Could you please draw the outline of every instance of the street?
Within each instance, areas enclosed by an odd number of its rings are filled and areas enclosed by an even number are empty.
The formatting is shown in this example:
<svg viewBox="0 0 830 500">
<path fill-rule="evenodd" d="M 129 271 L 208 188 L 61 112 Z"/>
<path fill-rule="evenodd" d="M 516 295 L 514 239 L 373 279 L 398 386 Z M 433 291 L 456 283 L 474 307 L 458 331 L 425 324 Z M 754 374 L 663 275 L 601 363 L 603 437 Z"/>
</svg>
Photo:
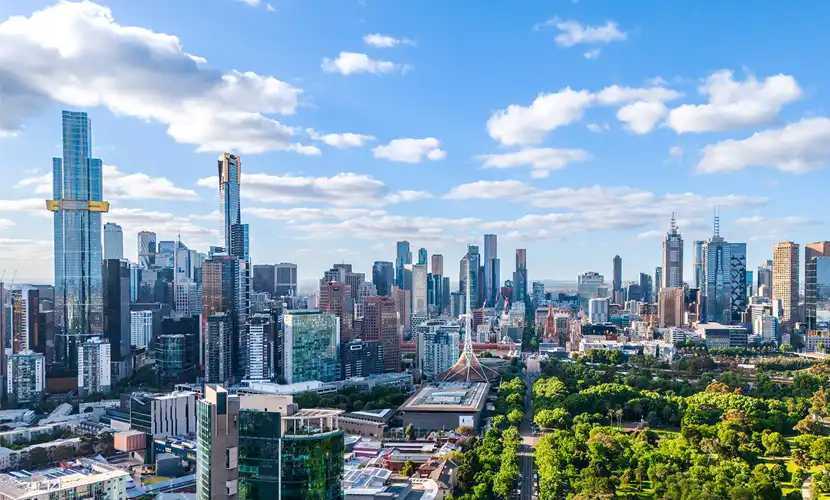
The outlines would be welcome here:
<svg viewBox="0 0 830 500">
<path fill-rule="evenodd" d="M 533 455 L 536 446 L 538 442 L 538 436 L 533 435 L 532 428 L 532 383 L 537 379 L 540 374 L 539 369 L 539 362 L 535 359 L 526 359 L 527 369 L 523 377 L 525 383 L 527 387 L 525 406 L 524 412 L 525 418 L 520 425 L 519 431 L 522 438 L 522 444 L 520 450 L 520 463 L 521 479 L 519 487 L 521 500 L 532 500 L 536 498 L 535 469 Z"/>
</svg>

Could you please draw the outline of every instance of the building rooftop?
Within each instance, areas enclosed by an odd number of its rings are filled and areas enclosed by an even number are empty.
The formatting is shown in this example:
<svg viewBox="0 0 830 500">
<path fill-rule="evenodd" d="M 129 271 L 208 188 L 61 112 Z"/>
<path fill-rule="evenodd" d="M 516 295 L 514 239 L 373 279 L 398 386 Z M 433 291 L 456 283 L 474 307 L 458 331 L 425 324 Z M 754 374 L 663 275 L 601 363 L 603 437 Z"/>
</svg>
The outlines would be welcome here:
<svg viewBox="0 0 830 500">
<path fill-rule="evenodd" d="M 60 490 L 80 488 L 102 481 L 117 479 L 122 479 L 126 482 L 129 477 L 128 473 L 116 467 L 89 459 L 82 458 L 74 461 L 66 467 L 58 467 L 32 472 L 22 470 L 0 475 L 0 494 L 10 499 L 22 499 L 37 498 Z"/>
<path fill-rule="evenodd" d="M 401 411 L 418 411 L 441 412 L 464 411 L 479 411 L 483 408 L 490 385 L 485 382 L 443 382 L 438 384 L 425 386 L 418 392 L 407 400 L 400 408 Z"/>
</svg>

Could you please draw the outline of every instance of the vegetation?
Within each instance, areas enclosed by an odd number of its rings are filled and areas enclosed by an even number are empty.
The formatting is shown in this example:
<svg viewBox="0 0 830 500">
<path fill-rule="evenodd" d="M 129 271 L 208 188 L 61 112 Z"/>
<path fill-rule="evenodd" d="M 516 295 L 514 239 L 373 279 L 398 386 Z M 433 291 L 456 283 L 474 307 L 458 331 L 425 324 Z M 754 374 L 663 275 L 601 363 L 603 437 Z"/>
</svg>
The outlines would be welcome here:
<svg viewBox="0 0 830 500">
<path fill-rule="evenodd" d="M 408 398 L 409 394 L 401 389 L 384 387 L 377 387 L 370 391 L 360 391 L 355 388 L 348 388 L 336 393 L 321 395 L 314 392 L 305 392 L 294 397 L 294 402 L 298 404 L 300 409 L 309 408 L 335 408 L 344 410 L 349 412 L 353 411 L 397 408 Z"/>
</svg>

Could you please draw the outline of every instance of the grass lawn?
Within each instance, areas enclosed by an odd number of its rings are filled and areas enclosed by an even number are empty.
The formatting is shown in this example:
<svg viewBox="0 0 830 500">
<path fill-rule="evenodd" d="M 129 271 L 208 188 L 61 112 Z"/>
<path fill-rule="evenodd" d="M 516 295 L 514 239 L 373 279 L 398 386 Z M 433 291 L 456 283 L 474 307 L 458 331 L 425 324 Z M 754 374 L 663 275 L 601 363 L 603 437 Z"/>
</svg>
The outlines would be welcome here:
<svg viewBox="0 0 830 500">
<path fill-rule="evenodd" d="M 170 480 L 170 478 L 166 477 L 156 476 L 154 476 L 143 480 L 144 484 L 146 485 L 150 485 Z"/>
</svg>

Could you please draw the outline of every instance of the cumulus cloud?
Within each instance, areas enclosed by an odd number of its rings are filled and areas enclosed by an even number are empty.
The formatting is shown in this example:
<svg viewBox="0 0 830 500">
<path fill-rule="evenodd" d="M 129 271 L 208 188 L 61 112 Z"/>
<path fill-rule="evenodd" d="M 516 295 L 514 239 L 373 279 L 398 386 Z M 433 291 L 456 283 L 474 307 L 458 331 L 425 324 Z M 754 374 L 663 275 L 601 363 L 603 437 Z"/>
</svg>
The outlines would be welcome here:
<svg viewBox="0 0 830 500">
<path fill-rule="evenodd" d="M 376 147 L 372 150 L 375 158 L 386 159 L 393 161 L 416 164 L 426 159 L 435 161 L 444 159 L 446 156 L 446 152 L 440 149 L 440 140 L 430 137 L 421 139 L 406 138 L 402 139 L 395 139 L 391 141 L 386 145 Z"/>
<path fill-rule="evenodd" d="M 375 240 L 394 240 L 405 239 L 409 241 L 440 242 L 464 242 L 468 241 L 480 220 L 475 218 L 464 218 L 418 217 L 394 215 L 387 214 L 382 216 L 364 216 L 341 221 L 327 222 L 323 221 L 306 223 L 292 227 L 312 238 L 328 239 L 342 237 L 347 234 L 349 238 L 355 238 Z"/>
<path fill-rule="evenodd" d="M 185 51 L 178 37 L 116 22 L 110 9 L 91 1 L 59 3 L 36 12 L 29 17 L 17 16 L 0 23 L 0 101 L 0 133 L 11 134 L 21 130 L 26 119 L 55 103 L 78 108 L 105 107 L 115 114 L 129 116 L 166 125 L 168 134 L 177 142 L 196 145 L 199 151 L 235 150 L 245 153 L 259 153 L 271 150 L 304 150 L 290 140 L 296 131 L 270 115 L 294 115 L 302 90 L 276 78 L 251 72 L 221 71 L 209 67 L 205 59 Z"/>
<path fill-rule="evenodd" d="M 523 166 L 531 166 L 533 178 L 546 178 L 551 171 L 561 169 L 571 163 L 588 161 L 592 156 L 586 151 L 579 149 L 533 148 L 529 148 L 520 151 L 508 153 L 483 155 L 478 158 L 484 161 L 485 168 L 513 168 Z"/>
<path fill-rule="evenodd" d="M 661 101 L 638 101 L 618 109 L 616 116 L 621 122 L 625 123 L 628 129 L 637 134 L 646 134 L 652 131 L 655 127 L 657 123 L 667 113 L 667 107 Z"/>
<path fill-rule="evenodd" d="M 284 221 L 291 223 L 299 223 L 311 221 L 330 219 L 347 219 L 355 217 L 374 216 L 374 217 L 381 216 L 387 213 L 383 210 L 356 208 L 321 208 L 299 207 L 284 209 L 278 209 L 258 207 L 245 207 L 245 214 L 264 219 Z"/>
<path fill-rule="evenodd" d="M 378 75 L 392 73 L 405 73 L 412 68 L 408 65 L 404 65 L 388 61 L 376 60 L 363 53 L 345 52 L 340 52 L 336 59 L 324 58 L 321 67 L 324 72 L 329 73 L 338 73 L 344 75 L 349 75 L 363 73 L 369 73 Z"/>
<path fill-rule="evenodd" d="M 24 199 L 5 200 L 0 199 L 0 213 L 29 213 L 42 214 L 45 216 L 49 216 L 52 214 L 46 210 L 45 200 L 42 198 L 28 198 Z"/>
<path fill-rule="evenodd" d="M 751 74 L 743 81 L 734 81 L 732 71 L 723 70 L 710 75 L 705 83 L 699 89 L 700 93 L 708 97 L 708 103 L 699 105 L 685 104 L 671 110 L 668 116 L 667 125 L 678 133 L 727 131 L 769 122 L 775 119 L 785 105 L 792 103 L 801 98 L 802 92 L 795 78 L 789 75 L 780 74 L 768 77 L 761 81 Z"/>
<path fill-rule="evenodd" d="M 701 152 L 702 157 L 697 166 L 697 172 L 704 173 L 736 171 L 749 167 L 762 167 L 773 168 L 783 172 L 799 174 L 825 167 L 830 161 L 830 119 L 821 117 L 802 120 L 779 129 L 763 131 L 741 140 L 728 140 L 706 146 Z"/>
<path fill-rule="evenodd" d="M 618 24 L 610 20 L 603 25 L 585 25 L 573 20 L 564 20 L 557 18 L 553 18 L 543 23 L 535 26 L 534 28 L 538 29 L 551 26 L 559 31 L 554 40 L 559 46 L 566 47 L 571 47 L 577 45 L 598 45 L 627 40 L 627 34 L 619 29 Z"/>
<path fill-rule="evenodd" d="M 406 38 L 396 38 L 391 36 L 376 33 L 372 34 L 368 34 L 364 36 L 364 43 L 375 48 L 391 48 L 400 45 L 415 45 L 415 42 Z"/>
<path fill-rule="evenodd" d="M 171 181 L 164 177 L 154 177 L 144 173 L 125 173 L 114 166 L 103 165 L 103 187 L 105 200 L 128 199 L 138 200 L 161 199 L 184 201 L 194 201 L 200 199 L 195 191 L 177 186 Z M 50 197 L 53 193 L 52 172 L 46 174 L 22 179 L 14 186 L 18 188 L 32 189 L 35 193 Z"/>
<path fill-rule="evenodd" d="M 334 133 L 326 134 L 322 134 L 310 128 L 305 130 L 310 138 L 321 141 L 330 146 L 340 149 L 360 147 L 370 141 L 374 141 L 376 138 L 370 135 L 366 135 L 353 133 L 344 133 L 338 134 Z"/>
<path fill-rule="evenodd" d="M 159 239 L 174 239 L 180 234 L 183 242 L 191 248 L 205 248 L 219 243 L 221 237 L 219 229 L 221 225 L 221 219 L 212 227 L 207 227 L 195 221 L 200 220 L 211 220 L 211 218 L 197 215 L 183 215 L 160 211 L 118 206 L 111 208 L 109 212 L 104 215 L 104 222 L 115 222 L 123 227 L 125 241 L 134 241 L 138 232 L 144 230 L 151 230 L 158 234 Z M 131 244 L 128 248 L 134 248 Z"/>
<path fill-rule="evenodd" d="M 355 206 L 379 206 L 416 200 L 432 196 L 421 191 L 409 191 L 391 192 L 386 184 L 368 175 L 352 173 L 341 173 L 331 177 L 306 177 L 291 175 L 276 175 L 255 173 L 242 176 L 242 194 L 244 198 L 259 202 L 288 204 L 302 202 L 320 203 L 344 207 Z M 218 184 L 217 176 L 201 178 L 197 182 L 198 186 L 215 189 Z"/>
</svg>

